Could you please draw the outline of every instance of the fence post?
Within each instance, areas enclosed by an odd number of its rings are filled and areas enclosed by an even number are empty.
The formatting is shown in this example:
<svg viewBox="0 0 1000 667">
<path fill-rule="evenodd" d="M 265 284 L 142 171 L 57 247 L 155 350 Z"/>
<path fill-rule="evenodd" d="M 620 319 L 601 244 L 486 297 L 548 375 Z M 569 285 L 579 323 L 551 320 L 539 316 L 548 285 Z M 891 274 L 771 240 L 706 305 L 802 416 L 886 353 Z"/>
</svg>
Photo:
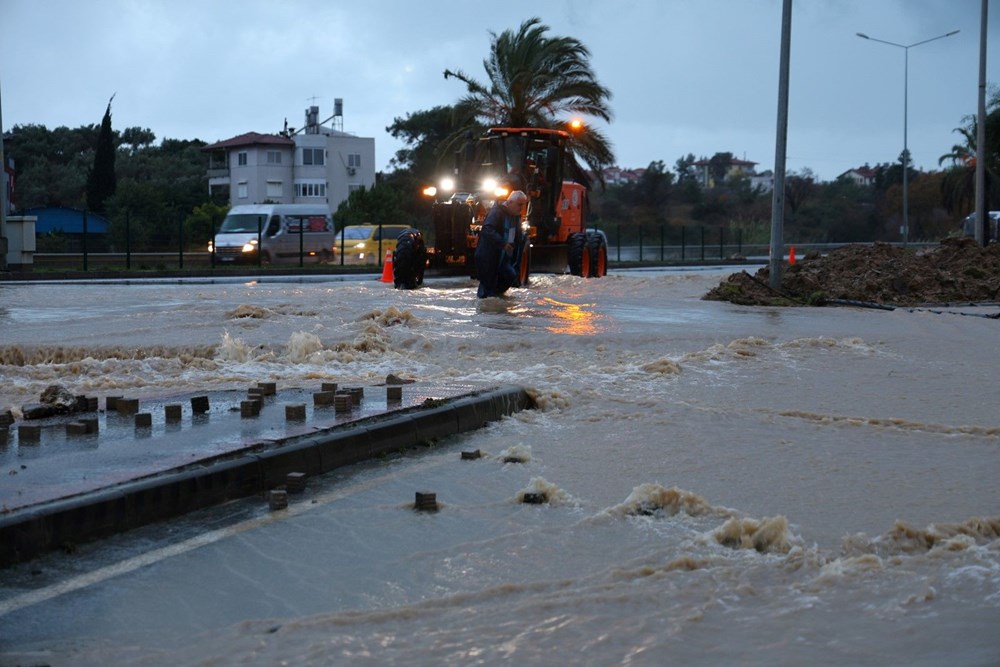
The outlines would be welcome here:
<svg viewBox="0 0 1000 667">
<path fill-rule="evenodd" d="M 681 260 L 685 262 L 686 256 L 686 225 L 682 225 L 681 230 Z"/>
<path fill-rule="evenodd" d="M 617 247 L 617 259 L 618 263 L 621 263 L 621 227 L 620 223 L 616 225 Z"/>
<path fill-rule="evenodd" d="M 304 234 L 305 218 L 299 218 L 299 266 L 301 269 L 304 265 Z"/>
<path fill-rule="evenodd" d="M 82 229 L 82 243 L 83 267 L 83 271 L 88 271 L 88 250 L 87 246 L 88 228 L 88 212 L 86 208 L 83 210 Z"/>
<path fill-rule="evenodd" d="M 382 224 L 380 221 L 378 224 L 378 234 L 379 238 L 378 245 L 378 267 L 381 268 L 383 263 L 382 246 L 382 235 L 383 233 L 382 228 Z"/>
<path fill-rule="evenodd" d="M 176 212 L 178 223 L 179 254 L 178 259 L 179 269 L 183 269 L 184 263 L 184 245 L 183 222 L 183 217 L 180 210 Z"/>
<path fill-rule="evenodd" d="M 743 256 L 742 249 L 742 228 L 737 229 L 737 251 L 740 256 Z"/>
<path fill-rule="evenodd" d="M 724 236 L 725 228 L 722 226 L 720 226 L 719 249 L 719 255 L 720 259 L 724 259 Z"/>
<path fill-rule="evenodd" d="M 702 261 L 706 260 L 705 259 L 705 238 L 706 234 L 705 227 L 701 225 L 700 230 L 700 237 L 701 235 L 700 244 L 700 256 Z"/>
<path fill-rule="evenodd" d="M 215 215 L 214 209 L 210 215 L 211 236 L 210 237 L 212 248 L 210 255 L 210 266 L 213 270 L 215 268 L 216 252 L 216 247 L 215 238 L 216 234 Z"/>
<path fill-rule="evenodd" d="M 131 240 L 130 217 L 130 209 L 126 209 L 125 216 L 125 232 L 126 240 L 125 238 L 126 250 L 126 269 L 131 270 Z"/>
<path fill-rule="evenodd" d="M 660 224 L 660 261 L 663 262 L 664 260 L 664 225 Z"/>
<path fill-rule="evenodd" d="M 257 266 L 260 267 L 262 266 L 262 257 L 263 253 L 262 246 L 262 232 L 264 216 L 258 216 L 257 245 Z"/>
</svg>

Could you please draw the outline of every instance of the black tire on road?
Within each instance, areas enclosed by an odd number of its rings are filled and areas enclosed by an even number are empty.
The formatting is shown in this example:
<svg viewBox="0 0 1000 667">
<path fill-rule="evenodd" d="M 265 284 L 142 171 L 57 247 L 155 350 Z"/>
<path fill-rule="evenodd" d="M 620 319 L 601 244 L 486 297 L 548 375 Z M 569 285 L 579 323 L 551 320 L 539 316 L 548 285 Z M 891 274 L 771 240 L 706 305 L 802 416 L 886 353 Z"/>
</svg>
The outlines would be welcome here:
<svg viewBox="0 0 1000 667">
<path fill-rule="evenodd" d="M 589 277 L 591 264 L 590 259 L 590 253 L 587 242 L 587 236 L 582 233 L 577 233 L 569 236 L 567 240 L 569 269 L 572 275 L 584 277 Z"/>
<path fill-rule="evenodd" d="M 421 233 L 415 229 L 409 229 L 401 234 L 398 238 L 396 247 L 392 255 L 392 265 L 394 286 L 398 289 L 415 289 L 423 283 L 424 273 L 426 266 L 427 254 Z"/>
<path fill-rule="evenodd" d="M 604 238 L 601 234 L 595 233 L 587 233 L 587 243 L 590 254 L 590 277 L 602 277 L 607 275 L 607 246 Z"/>
</svg>

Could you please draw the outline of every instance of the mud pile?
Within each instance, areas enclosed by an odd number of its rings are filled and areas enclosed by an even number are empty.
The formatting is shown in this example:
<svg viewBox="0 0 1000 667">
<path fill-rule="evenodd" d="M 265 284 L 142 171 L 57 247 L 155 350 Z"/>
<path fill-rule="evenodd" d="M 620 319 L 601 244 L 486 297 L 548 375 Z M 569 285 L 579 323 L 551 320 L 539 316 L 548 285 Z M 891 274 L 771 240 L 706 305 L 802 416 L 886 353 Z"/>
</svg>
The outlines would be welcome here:
<svg viewBox="0 0 1000 667">
<path fill-rule="evenodd" d="M 731 275 L 702 298 L 709 300 L 729 301 L 736 304 L 782 306 L 838 304 L 846 301 L 889 306 L 914 306 L 995 302 L 1000 300 L 1000 244 L 994 243 L 984 248 L 970 238 L 948 238 L 934 248 L 913 250 L 882 243 L 846 246 L 822 256 L 814 251 L 795 264 L 784 266 L 780 288 L 773 291 L 769 286 L 770 273 L 767 266 L 751 276 L 747 271 Z"/>
</svg>

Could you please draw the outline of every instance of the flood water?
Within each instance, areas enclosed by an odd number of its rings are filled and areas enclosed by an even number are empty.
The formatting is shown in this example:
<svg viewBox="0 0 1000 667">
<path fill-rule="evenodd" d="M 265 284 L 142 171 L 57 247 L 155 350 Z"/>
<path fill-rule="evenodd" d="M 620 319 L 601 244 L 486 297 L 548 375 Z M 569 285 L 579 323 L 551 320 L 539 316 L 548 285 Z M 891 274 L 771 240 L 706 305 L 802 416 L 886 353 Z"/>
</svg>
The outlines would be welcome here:
<svg viewBox="0 0 1000 667">
<path fill-rule="evenodd" d="M 662 665 L 666 664 L 997 665 L 1000 658 L 1000 322 L 946 311 L 742 307 L 699 299 L 726 274 L 725 270 L 614 272 L 599 280 L 544 275 L 502 299 L 477 300 L 470 279 L 433 279 L 416 291 L 397 291 L 378 280 L 0 285 L 0 410 L 35 401 L 47 385 L 60 382 L 75 394 L 153 397 L 175 392 L 239 388 L 261 380 L 292 387 L 324 380 L 376 384 L 389 372 L 423 381 L 523 385 L 538 407 L 419 452 L 339 470 L 310 483 L 308 500 L 277 516 L 256 502 L 244 501 L 0 571 L 0 665 L 263 665 L 388 664 Z M 433 515 L 411 511 L 415 491 L 435 491 L 442 508 Z M 19 465 L 16 442 L 4 448 L 2 477 Z M 527 490 L 546 493 L 542 506 L 519 502 Z M 464 462 L 458 454 L 475 449 L 485 458 Z"/>
</svg>

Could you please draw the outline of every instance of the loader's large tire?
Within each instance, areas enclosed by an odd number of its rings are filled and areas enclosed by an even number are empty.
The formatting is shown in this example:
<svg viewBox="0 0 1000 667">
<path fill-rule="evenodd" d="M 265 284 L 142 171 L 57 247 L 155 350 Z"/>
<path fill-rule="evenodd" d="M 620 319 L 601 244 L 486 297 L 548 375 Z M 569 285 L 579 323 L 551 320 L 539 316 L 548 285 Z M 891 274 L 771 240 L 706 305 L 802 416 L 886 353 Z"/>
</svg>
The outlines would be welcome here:
<svg viewBox="0 0 1000 667">
<path fill-rule="evenodd" d="M 591 264 L 590 257 L 590 251 L 587 242 L 587 236 L 582 233 L 573 234 L 567 239 L 569 270 L 572 275 L 584 277 L 589 277 Z"/>
<path fill-rule="evenodd" d="M 393 280 L 396 289 L 414 289 L 422 284 L 427 260 L 426 248 L 421 233 L 415 229 L 408 229 L 399 235 L 392 257 Z"/>
<path fill-rule="evenodd" d="M 608 249 L 604 238 L 601 234 L 595 233 L 587 233 L 587 243 L 590 254 L 591 263 L 590 266 L 590 277 L 602 277 L 607 275 Z"/>
</svg>

